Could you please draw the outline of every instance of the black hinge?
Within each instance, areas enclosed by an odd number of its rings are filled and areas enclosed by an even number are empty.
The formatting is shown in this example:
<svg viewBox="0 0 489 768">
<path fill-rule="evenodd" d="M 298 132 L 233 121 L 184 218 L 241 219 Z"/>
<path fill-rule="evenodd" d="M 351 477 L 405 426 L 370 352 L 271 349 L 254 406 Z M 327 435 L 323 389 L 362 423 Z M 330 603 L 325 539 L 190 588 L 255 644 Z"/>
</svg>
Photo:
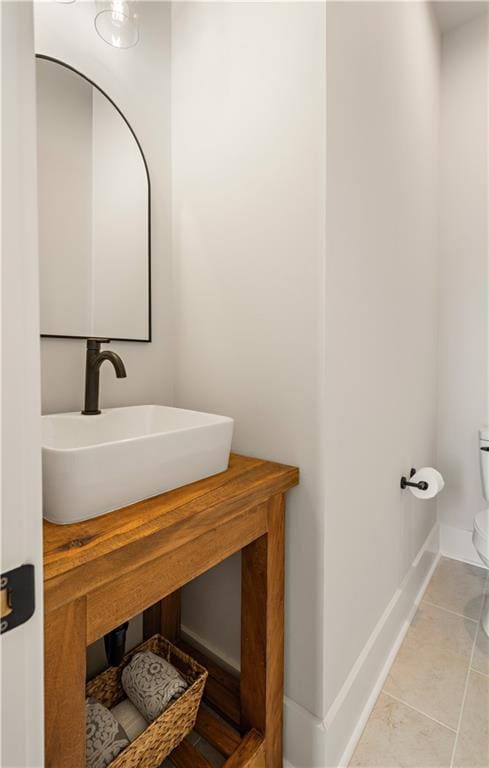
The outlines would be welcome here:
<svg viewBox="0 0 489 768">
<path fill-rule="evenodd" d="M 34 574 L 34 566 L 30 564 L 25 564 L 17 568 L 2 574 L 0 578 L 0 596 L 1 600 L 0 607 L 0 635 L 28 621 L 34 613 L 35 607 Z"/>
</svg>

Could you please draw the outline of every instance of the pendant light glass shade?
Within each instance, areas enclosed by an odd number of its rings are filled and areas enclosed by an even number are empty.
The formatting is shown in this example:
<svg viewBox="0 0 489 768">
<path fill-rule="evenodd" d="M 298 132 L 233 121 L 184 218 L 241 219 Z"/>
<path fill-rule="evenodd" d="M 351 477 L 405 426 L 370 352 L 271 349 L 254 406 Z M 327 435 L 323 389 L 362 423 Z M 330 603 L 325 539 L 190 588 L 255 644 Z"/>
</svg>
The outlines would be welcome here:
<svg viewBox="0 0 489 768">
<path fill-rule="evenodd" d="M 129 2 L 126 0 L 112 0 L 111 2 L 102 4 L 105 6 L 95 17 L 95 27 L 98 34 L 104 41 L 114 47 L 123 49 L 135 46 L 139 40 L 139 21 L 134 6 L 134 2 Z"/>
</svg>

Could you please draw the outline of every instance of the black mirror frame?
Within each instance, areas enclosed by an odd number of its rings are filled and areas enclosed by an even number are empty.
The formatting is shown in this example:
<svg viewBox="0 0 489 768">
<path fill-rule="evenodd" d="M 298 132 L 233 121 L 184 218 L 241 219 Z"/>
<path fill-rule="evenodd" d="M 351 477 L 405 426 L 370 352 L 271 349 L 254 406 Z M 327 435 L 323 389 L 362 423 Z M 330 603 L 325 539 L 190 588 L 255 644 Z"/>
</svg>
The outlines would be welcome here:
<svg viewBox="0 0 489 768">
<path fill-rule="evenodd" d="M 110 337 L 111 341 L 121 341 L 143 343 L 150 343 L 152 340 L 152 294 L 151 271 L 151 185 L 148 165 L 141 145 L 131 125 L 121 110 L 105 91 L 92 80 L 88 77 L 72 66 L 56 58 L 43 54 L 36 54 L 36 59 L 47 60 L 64 67 L 82 78 L 99 91 L 112 105 L 124 121 L 131 133 L 136 143 L 141 155 L 146 173 L 148 193 L 148 338 L 142 339 Z M 90 337 L 86 336 L 55 334 L 45 334 L 41 333 L 40 337 L 45 338 L 80 339 L 85 340 Z"/>
</svg>

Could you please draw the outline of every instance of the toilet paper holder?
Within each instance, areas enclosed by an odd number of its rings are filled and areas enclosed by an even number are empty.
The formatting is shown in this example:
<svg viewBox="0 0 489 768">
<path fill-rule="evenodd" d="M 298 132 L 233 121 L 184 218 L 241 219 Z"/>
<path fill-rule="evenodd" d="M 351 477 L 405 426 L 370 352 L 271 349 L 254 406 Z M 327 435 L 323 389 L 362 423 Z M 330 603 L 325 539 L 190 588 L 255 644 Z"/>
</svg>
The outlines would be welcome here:
<svg viewBox="0 0 489 768">
<path fill-rule="evenodd" d="M 405 476 L 401 476 L 400 485 L 401 489 L 405 489 L 407 487 L 414 487 L 420 490 L 424 491 L 428 490 L 429 485 L 427 481 L 420 481 L 416 483 L 410 482 Z M 417 470 L 415 468 L 411 468 L 410 473 L 410 479 L 415 475 Z"/>
</svg>

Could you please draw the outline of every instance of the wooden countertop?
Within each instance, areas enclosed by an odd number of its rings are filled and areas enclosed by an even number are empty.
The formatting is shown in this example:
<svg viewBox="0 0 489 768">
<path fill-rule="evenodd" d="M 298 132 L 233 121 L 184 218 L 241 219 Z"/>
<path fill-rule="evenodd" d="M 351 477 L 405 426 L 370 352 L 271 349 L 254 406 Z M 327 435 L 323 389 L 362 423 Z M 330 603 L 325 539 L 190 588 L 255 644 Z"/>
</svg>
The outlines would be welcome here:
<svg viewBox="0 0 489 768">
<path fill-rule="evenodd" d="M 230 522 L 235 516 L 243 514 L 243 505 L 251 510 L 274 494 L 284 492 L 299 482 L 298 468 L 231 453 L 229 470 L 200 481 L 89 520 L 69 525 L 58 525 L 44 521 L 44 577 L 46 598 L 53 598 L 53 608 L 114 579 L 117 573 L 139 567 L 143 563 L 179 548 Z"/>
</svg>

